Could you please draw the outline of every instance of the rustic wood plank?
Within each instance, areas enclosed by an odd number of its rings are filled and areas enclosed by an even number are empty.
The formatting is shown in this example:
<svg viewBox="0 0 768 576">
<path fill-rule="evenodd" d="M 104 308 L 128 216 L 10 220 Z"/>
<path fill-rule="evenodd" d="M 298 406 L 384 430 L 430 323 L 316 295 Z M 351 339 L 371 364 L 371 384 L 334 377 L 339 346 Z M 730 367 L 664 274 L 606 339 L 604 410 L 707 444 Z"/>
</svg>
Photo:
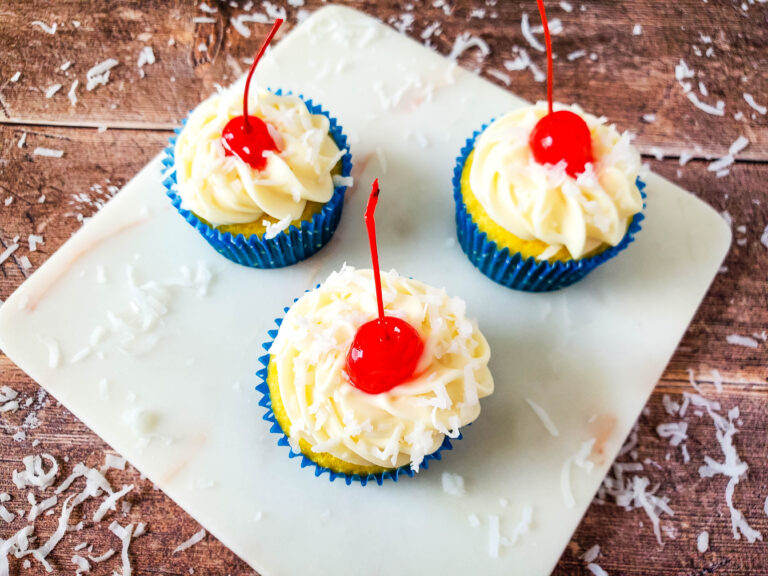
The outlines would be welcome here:
<svg viewBox="0 0 768 576">
<path fill-rule="evenodd" d="M 561 19 L 564 32 L 554 36 L 556 96 L 561 101 L 574 101 L 638 134 L 638 144 L 645 153 L 721 157 L 740 134 L 753 143 L 738 156 L 747 159 L 768 159 L 768 116 L 755 113 L 742 98 L 745 91 L 758 98 L 768 93 L 768 77 L 760 72 L 768 67 L 768 5 L 750 3 L 746 12 L 735 2 L 716 2 L 651 0 L 618 4 L 607 0 L 571 4 L 571 13 L 550 1 L 550 17 Z M 219 83 L 228 84 L 242 72 L 269 25 L 247 22 L 252 37 L 244 38 L 232 24 L 233 17 L 266 11 L 260 4 L 246 13 L 246 3 L 211 2 L 219 12 L 207 15 L 190 0 L 167 5 L 141 1 L 126 3 L 99 1 L 85 15 L 78 3 L 13 0 L 1 8 L 0 37 L 7 40 L 0 45 L 0 120 L 4 122 L 111 126 L 172 127 Z M 511 90 L 532 101 L 544 98 L 544 83 L 536 82 L 530 70 L 506 71 L 503 64 L 518 58 L 521 48 L 540 69 L 544 69 L 544 55 L 531 47 L 522 35 L 520 21 L 525 12 L 534 26 L 538 20 L 534 2 L 461 2 L 449 10 L 450 3 L 401 1 L 378 2 L 343 2 L 374 14 L 442 53 L 450 54 L 457 36 L 466 32 L 487 42 L 491 53 L 484 58 L 476 47 L 462 55 L 460 62 L 502 85 L 498 72 L 508 76 Z M 719 99 L 727 103 L 723 119 L 695 109 L 675 79 L 675 67 L 683 58 L 698 75 L 691 82 L 698 99 L 713 104 Z M 88 92 L 85 88 L 85 72 L 92 66 L 110 57 L 121 63 L 111 71 L 109 84 Z M 308 0 L 303 8 L 284 7 L 288 20 L 281 35 L 294 26 L 298 16 L 323 5 L 322 0 Z M 144 67 L 145 78 L 136 65 L 142 47 L 151 45 L 158 62 Z M 60 25 L 53 36 L 30 24 L 36 19 Z M 71 106 L 66 94 L 76 77 L 80 82 L 77 105 Z M 45 98 L 46 89 L 58 82 L 64 86 L 51 99 Z M 584 49 L 586 56 L 570 61 L 565 57 Z M 7 81 L 18 70 L 23 74 L 17 83 Z M 699 80 L 707 88 L 707 97 L 697 91 Z M 642 122 L 645 114 L 657 115 L 653 123 Z M 212 18 L 214 23 L 195 23 L 194 18 Z M 59 70 L 65 61 L 74 62 L 67 71 Z M 641 35 L 632 35 L 635 24 L 642 26 Z M 741 111 L 743 119 L 733 119 Z"/>
<path fill-rule="evenodd" d="M 744 539 L 734 540 L 731 528 L 730 512 L 725 502 L 726 477 L 700 478 L 698 471 L 705 454 L 721 462 L 723 457 L 715 439 L 715 430 L 710 417 L 688 414 L 684 420 L 689 423 L 687 445 L 691 460 L 684 464 L 680 448 L 669 446 L 668 440 L 660 439 L 654 430 L 660 423 L 682 420 L 666 414 L 662 403 L 662 381 L 647 406 L 647 414 L 639 419 L 638 463 L 650 459 L 639 475 L 648 477 L 653 485 L 660 484 L 656 495 L 669 497 L 674 517 L 661 516 L 663 546 L 656 541 L 648 518 L 640 508 L 626 512 L 614 504 L 592 503 L 553 575 L 586 574 L 585 563 L 579 557 L 593 545 L 600 544 L 602 554 L 596 561 L 607 573 L 628 576 L 659 574 L 666 576 L 696 576 L 708 574 L 727 574 L 731 576 L 746 576 L 766 573 L 768 562 L 763 541 L 750 544 Z M 740 406 L 743 423 L 734 443 L 742 459 L 750 465 L 749 474 L 735 488 L 734 503 L 746 516 L 751 526 L 768 536 L 768 518 L 763 511 L 768 481 L 768 469 L 763 465 L 768 443 L 764 430 L 768 399 L 765 395 L 745 397 L 739 393 L 730 393 L 727 388 L 723 395 L 708 391 L 707 396 L 722 403 L 723 413 L 734 406 Z M 709 550 L 701 555 L 697 549 L 697 538 L 702 531 L 709 531 Z M 618 458 L 622 462 L 632 461 L 629 456 Z M 679 390 L 672 398 L 680 402 Z"/>
</svg>

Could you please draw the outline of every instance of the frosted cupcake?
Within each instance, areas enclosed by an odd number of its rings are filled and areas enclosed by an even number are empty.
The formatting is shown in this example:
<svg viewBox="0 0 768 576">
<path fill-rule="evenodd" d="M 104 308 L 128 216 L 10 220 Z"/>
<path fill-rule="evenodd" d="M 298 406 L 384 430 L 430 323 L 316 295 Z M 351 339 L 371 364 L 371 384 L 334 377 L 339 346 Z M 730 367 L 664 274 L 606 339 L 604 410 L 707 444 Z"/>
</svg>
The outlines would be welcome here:
<svg viewBox="0 0 768 576">
<path fill-rule="evenodd" d="M 191 114 L 167 153 L 166 163 L 173 171 L 166 181 L 169 196 L 181 214 L 219 252 L 233 261 L 252 267 L 273 268 L 293 264 L 315 253 L 330 239 L 338 224 L 351 168 L 351 157 L 346 147 L 346 139 L 336 121 L 318 106 L 297 96 L 262 90 L 248 90 L 257 58 L 246 81 L 245 96 L 240 86 L 224 90 L 201 103 Z"/>
<path fill-rule="evenodd" d="M 571 170 L 564 160 L 553 164 L 541 163 L 536 159 L 530 140 L 538 123 L 547 113 L 546 103 L 540 103 L 505 115 L 497 119 L 468 141 L 458 160 L 454 175 L 454 196 L 456 201 L 458 234 L 464 251 L 478 268 L 491 278 L 509 287 L 533 291 L 557 289 L 573 283 L 626 247 L 638 230 L 643 207 L 640 153 L 631 145 L 629 133 L 621 134 L 603 119 L 585 113 L 577 106 L 555 106 L 555 111 L 567 111 L 581 118 L 589 130 L 590 158 L 579 171 Z"/>
<path fill-rule="evenodd" d="M 415 280 L 402 277 L 393 271 L 381 275 L 386 313 L 395 314 L 415 327 L 424 344 L 413 375 L 405 382 L 385 392 L 373 394 L 354 386 L 347 371 L 347 356 L 358 328 L 376 317 L 377 308 L 372 271 L 346 267 L 331 275 L 322 285 L 300 297 L 286 313 L 266 358 L 266 404 L 271 400 L 271 414 L 296 455 L 301 454 L 318 466 L 318 473 L 327 470 L 348 480 L 394 477 L 400 472 L 415 473 L 442 448 L 450 448 L 450 439 L 459 438 L 461 428 L 474 421 L 480 414 L 480 400 L 493 392 L 493 380 L 487 366 L 490 355 L 488 343 L 474 322 L 467 318 L 463 301 Z"/>
<path fill-rule="evenodd" d="M 494 383 L 488 367 L 490 352 L 487 341 L 474 322 L 466 316 L 465 303 L 441 290 L 391 272 L 379 275 L 373 216 L 379 187 L 376 182 L 366 214 L 372 250 L 374 270 L 357 270 L 346 266 L 297 300 L 287 311 L 261 361 L 265 367 L 258 375 L 265 381 L 258 388 L 264 395 L 261 404 L 269 409 L 264 418 L 273 422 L 273 431 L 281 435 L 281 443 L 291 445 L 292 455 L 302 455 L 302 465 L 315 464 L 316 476 L 328 470 L 331 481 L 340 476 L 347 482 L 392 479 L 397 480 L 399 473 L 413 474 L 438 457 L 441 450 L 451 449 L 451 439 L 460 438 L 460 429 L 474 421 L 480 414 L 480 399 L 492 394 Z"/>
<path fill-rule="evenodd" d="M 538 5 L 544 27 L 548 64 L 548 101 L 514 111 L 495 120 L 468 139 L 457 160 L 453 178 L 457 231 L 460 244 L 472 263 L 488 277 L 507 287 L 530 291 L 556 290 L 574 283 L 627 247 L 641 227 L 644 185 L 640 180 L 641 156 L 632 145 L 628 133 L 620 134 L 615 127 L 575 106 L 554 105 L 552 93 L 552 54 L 551 41 L 543 2 L 539 0 Z"/>
</svg>

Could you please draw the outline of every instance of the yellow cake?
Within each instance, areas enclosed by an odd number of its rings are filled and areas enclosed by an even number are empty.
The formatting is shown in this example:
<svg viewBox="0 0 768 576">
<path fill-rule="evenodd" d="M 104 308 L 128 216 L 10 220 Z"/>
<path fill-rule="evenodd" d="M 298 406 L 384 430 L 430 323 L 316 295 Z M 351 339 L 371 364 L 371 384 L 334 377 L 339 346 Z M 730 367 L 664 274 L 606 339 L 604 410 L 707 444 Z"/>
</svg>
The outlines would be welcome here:
<svg viewBox="0 0 768 576">
<path fill-rule="evenodd" d="M 528 142 L 530 134 L 536 124 L 547 112 L 546 104 L 540 103 L 510 113 L 495 120 L 476 139 L 474 148 L 467 158 L 461 175 L 461 192 L 467 212 L 488 239 L 496 243 L 498 250 L 509 248 L 510 253 L 552 262 L 589 258 L 621 242 L 634 215 L 642 210 L 643 202 L 636 180 L 641 169 L 641 156 L 631 144 L 629 134 L 621 134 L 604 120 L 583 112 L 577 107 L 555 106 L 556 110 L 568 109 L 580 115 L 588 125 L 591 134 L 594 162 L 587 164 L 585 171 L 574 178 L 566 172 L 564 165 L 541 165 L 534 159 Z"/>
<path fill-rule="evenodd" d="M 476 324 L 465 316 L 465 302 L 417 281 L 399 276 L 394 271 L 381 275 L 386 313 L 403 318 L 416 328 L 425 346 L 415 372 L 410 379 L 386 392 L 370 394 L 352 386 L 345 371 L 347 353 L 358 328 L 378 316 L 372 271 L 345 267 L 335 272 L 319 287 L 303 295 L 288 311 L 270 348 L 267 381 L 275 418 L 294 449 L 320 466 L 341 474 L 367 476 L 406 466 L 417 472 L 426 457 L 440 449 L 445 439 L 458 437 L 460 428 L 474 421 L 480 414 L 479 399 L 493 393 L 493 380 L 487 365 L 490 357 L 489 346 Z"/>
</svg>

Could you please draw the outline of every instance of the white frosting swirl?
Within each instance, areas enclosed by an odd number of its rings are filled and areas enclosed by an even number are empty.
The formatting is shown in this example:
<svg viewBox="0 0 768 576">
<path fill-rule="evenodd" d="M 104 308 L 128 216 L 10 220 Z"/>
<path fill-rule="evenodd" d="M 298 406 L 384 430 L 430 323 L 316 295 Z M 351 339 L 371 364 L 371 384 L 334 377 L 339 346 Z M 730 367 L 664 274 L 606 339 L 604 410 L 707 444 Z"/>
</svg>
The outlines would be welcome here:
<svg viewBox="0 0 768 576">
<path fill-rule="evenodd" d="M 415 374 L 409 381 L 381 394 L 368 394 L 351 385 L 345 372 L 346 356 L 358 328 L 378 315 L 372 271 L 345 267 L 335 272 L 318 288 L 302 296 L 285 316 L 269 353 L 276 364 L 279 390 L 291 427 L 288 434 L 293 444 L 304 438 L 316 452 L 328 453 L 351 464 L 390 468 L 410 464 L 417 471 L 425 456 L 437 450 L 447 436 L 457 438 L 460 427 L 474 421 L 480 413 L 479 399 L 492 393 L 494 385 L 488 366 L 491 350 L 475 322 L 466 318 L 464 301 L 417 281 L 401 277 L 394 271 L 381 275 L 386 314 L 404 318 L 418 330 L 425 348 Z"/>
<path fill-rule="evenodd" d="M 629 133 L 619 134 L 613 125 L 605 125 L 606 120 L 583 112 L 578 106 L 555 105 L 556 110 L 566 109 L 575 112 L 585 120 L 591 132 L 594 163 L 587 164 L 586 170 L 575 179 L 566 173 L 564 161 L 554 166 L 536 163 L 529 145 L 529 135 L 540 118 L 548 113 L 545 102 L 498 117 L 477 139 L 469 179 L 472 191 L 490 217 L 507 231 L 524 240 L 540 240 L 551 246 L 539 259 L 545 259 L 565 246 L 573 258 L 578 259 L 604 243 L 616 246 L 624 236 L 631 217 L 642 210 L 642 197 L 636 185 L 636 179 L 641 169 L 640 153 L 631 145 Z"/>
<path fill-rule="evenodd" d="M 278 148 L 277 152 L 265 151 L 266 165 L 263 170 L 256 170 L 235 155 L 227 156 L 221 142 L 222 130 L 231 118 L 242 115 L 243 94 L 238 85 L 205 100 L 193 111 L 176 144 L 175 154 L 178 188 L 183 208 L 190 210 L 215 226 L 256 222 L 266 215 L 287 223 L 300 218 L 307 201 L 326 203 L 334 193 L 332 170 L 344 153 L 329 135 L 330 121 L 323 114 L 310 114 L 305 103 L 296 96 L 283 95 L 279 96 L 264 90 L 250 90 L 249 115 L 256 115 L 265 121 Z"/>
</svg>

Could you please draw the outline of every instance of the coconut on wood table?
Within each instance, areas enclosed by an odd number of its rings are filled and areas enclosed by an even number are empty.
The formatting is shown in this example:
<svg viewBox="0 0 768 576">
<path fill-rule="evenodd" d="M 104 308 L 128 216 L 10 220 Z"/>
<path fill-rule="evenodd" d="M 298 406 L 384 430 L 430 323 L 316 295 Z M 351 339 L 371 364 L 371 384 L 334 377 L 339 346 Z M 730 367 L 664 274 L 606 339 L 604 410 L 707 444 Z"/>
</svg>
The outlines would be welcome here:
<svg viewBox="0 0 768 576">
<path fill-rule="evenodd" d="M 574 434 L 583 365 L 572 344 L 564 350 L 571 389 L 548 395 L 547 367 L 534 363 L 559 351 L 557 338 L 581 319 L 578 312 L 559 325 L 560 303 L 547 312 L 539 299 L 501 327 L 507 311 L 524 309 L 517 295 L 490 283 L 451 245 L 452 205 L 431 200 L 439 187 L 450 186 L 450 170 L 464 138 L 517 101 L 457 68 L 456 87 L 435 91 L 422 114 L 399 114 L 398 106 L 436 83 L 426 70 L 409 79 L 407 71 L 387 72 L 387 64 L 432 61 L 398 35 L 381 32 L 386 54 L 369 55 L 376 43 L 360 47 L 359 54 L 322 56 L 343 34 L 324 44 L 301 66 L 294 66 L 287 32 L 321 5 L 203 3 L 112 5 L 96 3 L 88 13 L 57 3 L 11 3 L 1 23 L 0 95 L 3 138 L 2 189 L 2 300 L 34 272 L 30 288 L 52 279 L 51 302 L 59 332 L 20 322 L 5 325 L 29 334 L 44 373 L 27 370 L 53 393 L 48 395 L 3 355 L 1 491 L 3 551 L 39 550 L 8 561 L 11 572 L 57 570 L 145 570 L 248 573 L 252 570 L 156 488 L 166 490 L 210 530 L 266 574 L 283 571 L 263 548 L 280 522 L 257 485 L 237 477 L 239 519 L 218 523 L 216 513 L 227 506 L 221 487 L 264 450 L 278 450 L 251 400 L 255 370 L 243 376 L 206 373 L 206 355 L 181 350 L 200 326 L 223 325 L 206 303 L 224 297 L 239 303 L 244 297 L 228 286 L 250 283 L 253 271 L 217 268 L 217 257 L 153 190 L 152 166 L 138 177 L 152 201 L 143 202 L 132 184 L 75 238 L 98 240 L 64 275 L 53 274 L 73 251 L 70 243 L 38 275 L 36 269 L 164 147 L 174 127 L 206 96 L 242 76 L 275 17 L 287 19 L 262 79 L 317 98 L 343 121 L 356 166 L 340 229 L 324 251 L 284 275 L 262 298 L 273 303 L 270 319 L 343 262 L 368 266 L 358 185 L 378 174 L 396 202 L 406 183 L 421 183 L 408 198 L 413 214 L 391 207 L 381 215 L 382 263 L 463 297 L 489 339 L 497 388 L 477 422 L 437 466 L 399 483 L 391 497 L 412 501 L 407 510 L 434 505 L 443 526 L 422 544 L 471 550 L 465 556 L 499 571 L 546 532 L 541 570 L 551 570 L 572 529 L 548 530 L 548 504 L 563 506 L 559 479 L 563 462 L 578 455 L 582 440 L 607 436 L 606 461 L 595 460 L 593 473 L 572 465 L 576 511 L 563 513 L 575 527 L 596 486 L 602 484 L 553 573 L 759 573 L 765 570 L 762 537 L 766 530 L 765 414 L 768 238 L 768 214 L 759 192 L 766 153 L 765 78 L 755 72 L 765 66 L 765 9 L 761 4 L 546 3 L 555 51 L 556 100 L 574 102 L 632 132 L 651 169 L 691 191 L 720 212 L 733 231 L 733 245 L 636 424 L 614 429 L 600 417 L 582 438 Z M 387 3 L 351 4 L 530 102 L 545 98 L 546 46 L 535 3 Z M 104 296 L 116 315 L 130 311 L 129 265 L 139 285 L 152 281 L 176 282 L 159 348 L 178 346 L 173 369 L 150 355 L 111 366 L 119 373 L 145 365 L 124 390 L 120 375 L 90 379 L 90 363 L 99 364 L 96 326 L 104 321 Z M 181 452 L 185 437 L 203 443 L 205 418 L 197 418 L 194 435 L 176 427 L 173 440 L 154 437 L 138 455 L 100 429 L 142 430 L 153 422 L 141 385 L 162 378 L 183 380 L 165 400 L 204 414 L 218 410 L 226 397 L 240 398 L 241 417 L 222 423 L 218 432 L 254 442 L 217 468 L 218 479 L 206 466 L 173 467 L 195 458 Z M 541 481 L 542 499 L 520 498 L 512 483 L 498 488 L 485 476 L 499 465 L 531 465 L 531 448 L 551 456 L 559 485 Z M 111 255 L 99 241 L 117 230 L 111 214 L 140 216 L 145 207 L 154 222 L 181 226 L 159 260 L 134 230 Z M 337 531 L 369 528 L 345 518 L 345 510 L 315 498 L 306 531 L 333 536 L 338 563 L 356 558 L 356 536 Z M 306 482 L 309 490 L 391 510 L 390 492 L 321 482 L 280 452 L 279 480 Z M 669 207 L 648 221 L 635 246 L 596 273 L 629 288 L 644 242 L 673 210 Z M 660 270 L 676 251 L 713 256 L 707 247 L 718 235 L 719 220 L 707 225 L 708 236 L 690 247 L 672 232 L 655 248 L 645 270 Z M 267 320 L 254 316 L 248 331 L 221 353 L 242 373 L 244 360 L 267 339 Z M 644 319 L 683 313 L 672 292 L 650 300 Z M 605 403 L 642 373 L 603 373 Z M 348 88 L 356 59 L 385 58 L 388 63 Z M 527 443 L 495 447 L 491 431 L 508 431 Z M 618 288 L 592 291 L 608 315 Z M 370 85 L 358 99 L 373 118 L 364 118 L 344 99 Z M 428 566 L 466 572 L 461 563 L 441 566 L 452 555 L 444 553 Z M 234 525 L 254 541 L 241 546 L 228 535 Z M 644 338 L 638 343 L 612 355 L 646 354 Z M 149 476 L 124 463 L 86 424 Z M 447 274 L 430 261 L 436 251 L 452 271 Z M 500 540 L 498 560 L 487 555 L 496 532 Z M 548 321 L 553 332 L 544 338 L 538 326 Z M 10 319 L 17 304 L 12 298 L 3 315 Z M 696 219 L 679 218 L 680 231 Z M 148 238 L 168 232 L 158 224 Z M 226 320 L 242 327 L 248 316 Z M 483 302 L 503 303 L 487 313 Z M 577 284 L 569 299 L 587 291 Z M 532 374 L 516 368 L 522 358 Z M 508 341 L 524 331 L 530 339 Z M 586 286 L 601 286 L 591 275 Z"/>
</svg>

